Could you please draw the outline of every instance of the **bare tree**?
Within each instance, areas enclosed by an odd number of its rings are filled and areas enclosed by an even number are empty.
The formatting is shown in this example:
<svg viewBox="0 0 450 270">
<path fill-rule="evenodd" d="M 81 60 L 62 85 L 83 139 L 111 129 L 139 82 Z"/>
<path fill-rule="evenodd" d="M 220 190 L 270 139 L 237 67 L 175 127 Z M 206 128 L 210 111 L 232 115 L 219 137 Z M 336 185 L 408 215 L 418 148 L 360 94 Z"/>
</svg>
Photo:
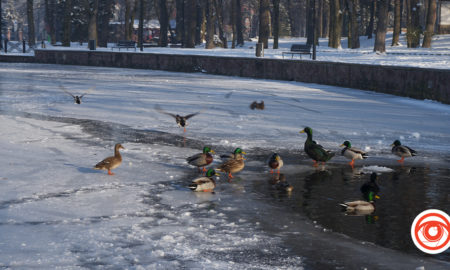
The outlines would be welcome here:
<svg viewBox="0 0 450 270">
<path fill-rule="evenodd" d="M 214 0 L 215 5 L 216 15 L 219 33 L 219 37 L 223 45 L 223 48 L 227 48 L 227 39 L 224 34 L 223 25 L 224 25 L 223 20 L 223 0 Z"/>
<path fill-rule="evenodd" d="M 428 10 L 427 14 L 426 25 L 422 47 L 426 48 L 430 48 L 431 46 L 432 37 L 434 33 L 434 28 L 436 20 L 436 15 L 437 17 L 436 11 L 437 5 L 435 0 L 429 0 Z"/>
<path fill-rule="evenodd" d="M 65 3 L 64 11 L 63 30 L 62 46 L 69 47 L 70 47 L 71 37 L 71 32 L 72 26 L 71 28 L 72 22 L 71 24 L 72 19 L 72 15 L 71 15 L 73 7 L 73 3 L 72 0 L 66 0 Z"/>
<path fill-rule="evenodd" d="M 159 0 L 159 13 L 160 31 L 160 35 L 158 45 L 161 47 L 167 47 L 168 45 L 168 25 L 169 21 L 166 3 L 166 0 Z"/>
<path fill-rule="evenodd" d="M 244 44 L 243 32 L 242 15 L 241 8 L 242 10 L 241 0 L 233 0 L 236 1 L 236 21 L 235 21 L 237 36 L 237 45 L 239 46 L 243 46 Z"/>
<path fill-rule="evenodd" d="M 350 16 L 350 25 L 349 34 L 351 37 L 350 48 L 355 49 L 360 47 L 359 32 L 359 27 L 357 19 L 358 17 L 359 4 L 359 0 L 348 0 L 347 2 L 348 4 Z"/>
<path fill-rule="evenodd" d="M 176 43 L 179 43 L 184 41 L 184 0 L 175 0 L 176 10 L 176 31 L 175 29 L 176 35 Z"/>
<path fill-rule="evenodd" d="M 101 0 L 103 1 L 99 1 L 98 20 L 99 20 L 98 31 L 98 45 L 101 47 L 107 47 L 108 39 L 110 34 L 109 31 L 109 22 L 113 15 L 113 10 L 114 0 Z"/>
<path fill-rule="evenodd" d="M 134 21 L 133 14 L 133 0 L 125 0 L 125 21 L 124 28 L 125 26 L 124 32 L 125 36 L 124 39 L 127 40 L 131 40 L 132 38 L 132 29 Z M 130 26 L 131 24 L 131 28 Z"/>
<path fill-rule="evenodd" d="M 34 17 L 34 13 L 33 0 L 27 0 L 27 11 L 28 31 L 28 40 L 29 46 L 34 46 L 35 44 L 35 30 Z"/>
<path fill-rule="evenodd" d="M 262 43 L 264 44 L 264 48 L 268 48 L 268 41 L 270 34 L 270 0 L 260 0 L 259 19 L 259 34 L 258 43 Z"/>
<path fill-rule="evenodd" d="M 401 4 L 402 0 L 394 0 L 394 18 L 393 37 L 391 46 L 399 46 L 399 39 L 401 28 L 401 16 L 402 18 L 401 9 Z"/>
<path fill-rule="evenodd" d="M 330 0 L 330 25 L 329 38 L 329 42 L 328 46 L 333 48 L 337 48 L 341 47 L 342 24 L 342 13 L 339 0 Z"/>
<path fill-rule="evenodd" d="M 50 34 L 51 44 L 55 44 L 56 42 L 55 24 L 56 4 L 55 0 L 45 0 L 44 5 L 45 3 L 45 16 L 46 28 L 48 31 L 49 36 Z"/>
<path fill-rule="evenodd" d="M 408 21 L 407 26 L 407 47 L 410 48 L 415 48 L 420 46 L 420 36 L 421 32 L 420 21 L 420 7 L 421 5 L 419 0 L 407 0 Z"/>
<path fill-rule="evenodd" d="M 3 49 L 2 31 L 2 15 L 3 17 L 2 3 L 1 3 L 2 1 L 0 0 L 0 49 Z"/>
<path fill-rule="evenodd" d="M 197 21 L 197 14 L 196 0 L 186 0 L 186 2 L 184 6 L 185 10 L 184 11 L 184 39 L 183 46 L 186 48 L 194 48 L 195 46 L 195 36 Z"/>
<path fill-rule="evenodd" d="M 207 0 L 206 5 L 206 43 L 205 48 L 207 49 L 211 49 L 215 47 L 214 40 L 214 24 L 215 20 L 214 15 L 214 8 L 213 1 L 215 0 Z"/>
<path fill-rule="evenodd" d="M 279 36 L 280 24 L 280 0 L 273 0 L 273 36 L 274 40 L 273 45 L 273 49 L 278 49 Z"/>
<path fill-rule="evenodd" d="M 387 29 L 388 9 L 389 0 L 379 0 L 379 6 L 378 21 L 377 26 L 376 37 L 374 47 L 374 51 L 377 52 L 383 53 L 386 51 L 385 46 L 386 33 Z"/>
<path fill-rule="evenodd" d="M 371 40 L 374 31 L 374 27 L 376 14 L 377 5 L 377 1 L 373 0 L 374 1 L 370 1 L 370 18 L 368 27 L 366 29 L 366 34 L 369 40 L 370 38 Z"/>
<path fill-rule="evenodd" d="M 88 18 L 88 40 L 96 40 L 96 42 L 98 42 L 97 21 L 98 10 L 99 4 L 99 0 L 84 0 L 84 5 L 87 12 Z"/>
</svg>

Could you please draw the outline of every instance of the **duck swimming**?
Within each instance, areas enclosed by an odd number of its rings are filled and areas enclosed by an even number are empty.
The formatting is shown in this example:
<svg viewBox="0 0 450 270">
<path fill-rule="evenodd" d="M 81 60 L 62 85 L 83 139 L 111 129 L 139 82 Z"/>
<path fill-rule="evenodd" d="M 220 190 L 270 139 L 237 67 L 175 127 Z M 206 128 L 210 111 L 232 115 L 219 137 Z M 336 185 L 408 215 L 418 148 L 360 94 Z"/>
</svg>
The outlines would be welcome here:
<svg viewBox="0 0 450 270">
<path fill-rule="evenodd" d="M 357 148 L 352 147 L 351 143 L 349 141 L 345 141 L 341 146 L 342 147 L 346 147 L 341 151 L 341 155 L 351 160 L 349 163 L 351 166 L 353 169 L 355 160 L 360 160 L 365 159 L 368 157 L 367 153 Z"/>
<path fill-rule="evenodd" d="M 417 152 L 407 146 L 400 144 L 402 143 L 398 140 L 395 140 L 391 146 L 392 146 L 392 148 L 391 152 L 396 155 L 402 158 L 400 160 L 396 160 L 400 163 L 403 163 L 405 158 L 405 157 L 409 157 L 416 156 L 417 154 Z"/>
<path fill-rule="evenodd" d="M 304 144 L 304 150 L 307 154 L 308 156 L 314 160 L 314 166 L 316 167 L 319 161 L 324 163 L 330 160 L 335 154 L 328 150 L 325 150 L 323 147 L 312 140 L 312 130 L 310 127 L 306 127 L 301 131 L 298 133 L 305 133 L 307 134 L 307 138 Z"/>
<path fill-rule="evenodd" d="M 114 150 L 114 156 L 111 156 L 106 158 L 94 166 L 94 169 L 101 170 L 108 170 L 108 175 L 113 175 L 115 174 L 111 172 L 111 170 L 117 168 L 122 162 L 122 158 L 119 149 L 126 149 L 119 143 L 115 145 Z"/>
</svg>

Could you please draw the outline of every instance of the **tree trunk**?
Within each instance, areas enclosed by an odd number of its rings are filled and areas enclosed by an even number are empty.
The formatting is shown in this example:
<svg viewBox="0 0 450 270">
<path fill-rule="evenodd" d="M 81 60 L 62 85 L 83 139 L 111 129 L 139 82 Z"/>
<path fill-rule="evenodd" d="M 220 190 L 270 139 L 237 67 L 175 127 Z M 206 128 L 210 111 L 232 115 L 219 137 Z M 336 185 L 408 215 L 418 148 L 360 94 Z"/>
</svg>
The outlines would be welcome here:
<svg viewBox="0 0 450 270">
<path fill-rule="evenodd" d="M 325 38 L 329 36 L 330 18 L 330 10 L 328 1 L 322 0 L 323 6 L 323 20 L 322 25 L 323 23 L 322 32 L 322 38 Z"/>
<path fill-rule="evenodd" d="M 421 32 L 420 23 L 420 9 L 419 0 L 408 0 L 409 4 L 409 8 L 408 9 L 409 13 L 408 17 L 409 17 L 408 21 L 407 32 L 406 37 L 407 35 L 407 47 L 410 48 L 415 48 L 420 46 L 420 36 Z"/>
<path fill-rule="evenodd" d="M 296 18 L 296 13 L 294 9 L 294 5 L 293 0 L 287 0 L 287 8 L 288 18 L 290 29 L 290 33 L 292 37 L 297 37 L 298 35 L 298 31 L 296 27 L 295 16 Z"/>
<path fill-rule="evenodd" d="M 2 7 L 2 3 L 1 3 L 2 1 L 0 0 L 0 49 L 3 49 L 3 45 L 2 34 L 3 33 L 2 28 L 2 16 L 3 18 L 2 14 L 3 14 L 2 10 L 3 12 Z"/>
<path fill-rule="evenodd" d="M 63 27 L 63 31 L 62 46 L 69 47 L 70 47 L 71 37 L 72 23 L 71 25 L 72 18 L 72 14 L 71 16 L 73 6 L 72 1 L 73 0 L 66 0 L 65 3 L 64 14 Z"/>
<path fill-rule="evenodd" d="M 166 0 L 159 0 L 159 10 L 160 15 L 159 17 L 160 27 L 159 46 L 162 47 L 167 47 L 168 45 L 168 24 L 169 20 L 168 15 L 166 3 Z"/>
<path fill-rule="evenodd" d="M 380 0 L 379 5 L 378 21 L 377 26 L 376 37 L 375 41 L 374 50 L 376 52 L 384 53 L 386 51 L 385 46 L 386 36 L 387 26 L 388 14 L 388 10 L 389 0 Z"/>
<path fill-rule="evenodd" d="M 88 14 L 88 40 L 96 40 L 96 42 L 98 42 L 97 21 L 98 10 L 99 4 L 99 0 L 93 0 L 92 3 L 92 8 L 89 0 L 84 0 L 85 8 L 87 10 Z"/>
<path fill-rule="evenodd" d="M 260 0 L 259 3 L 260 3 L 259 16 L 259 36 L 258 43 L 262 43 L 264 44 L 264 48 L 268 49 L 268 41 L 270 34 L 270 1 L 268 0 Z"/>
<path fill-rule="evenodd" d="M 357 20 L 358 16 L 359 4 L 359 0 L 349 0 L 350 23 L 351 21 L 350 26 L 349 32 L 351 36 L 351 41 L 350 48 L 354 49 L 359 48 L 360 48 L 359 31 L 359 25 Z"/>
<path fill-rule="evenodd" d="M 274 40 L 273 45 L 273 49 L 278 49 L 279 45 L 279 36 L 280 20 L 279 16 L 280 8 L 280 0 L 273 0 L 273 38 Z"/>
<path fill-rule="evenodd" d="M 313 6 L 314 0 L 308 0 L 307 3 L 307 8 L 306 6 L 307 13 L 306 24 L 307 44 L 311 45 L 313 44 L 314 26 L 313 18 L 314 8 L 314 4 Z"/>
<path fill-rule="evenodd" d="M 205 48 L 207 49 L 211 49 L 215 48 L 214 39 L 214 28 L 215 28 L 214 24 L 215 20 L 214 15 L 214 10 L 213 1 L 215 0 L 207 0 L 207 4 L 206 9 L 207 9 L 206 16 L 207 23 L 206 24 L 206 43 Z"/>
<path fill-rule="evenodd" d="M 231 8 L 230 17 L 232 32 L 232 42 L 231 47 L 233 50 L 236 46 L 236 39 L 237 41 L 236 34 L 236 0 L 231 0 Z"/>
<path fill-rule="evenodd" d="M 426 25 L 422 47 L 426 48 L 430 48 L 431 46 L 432 37 L 434 34 L 434 28 L 436 20 L 436 11 L 437 5 L 435 0 L 430 0 L 429 3 L 428 10 L 427 14 Z"/>
<path fill-rule="evenodd" d="M 142 52 L 143 49 L 144 37 L 144 30 L 143 32 L 144 25 L 145 7 L 145 5 L 144 0 L 140 0 L 139 9 L 139 16 L 138 35 L 138 45 Z"/>
<path fill-rule="evenodd" d="M 235 0 L 236 2 L 236 20 L 235 24 L 236 24 L 237 40 L 237 44 L 238 46 L 242 46 L 244 45 L 243 28 L 242 19 L 242 15 L 241 8 L 242 10 L 241 0 Z"/>
<path fill-rule="evenodd" d="M 323 26 L 324 8 L 324 0 L 318 0 L 318 9 L 316 13 L 317 15 L 316 24 L 317 26 L 316 25 L 317 36 L 316 34 L 317 39 L 323 36 Z"/>
<path fill-rule="evenodd" d="M 223 48 L 227 48 L 227 40 L 224 34 L 223 27 L 223 12 L 222 14 L 223 9 L 223 5 L 222 0 L 214 0 L 216 12 L 217 21 L 219 33 L 219 37 L 223 45 Z"/>
<path fill-rule="evenodd" d="M 195 43 L 196 45 L 200 45 L 202 43 L 203 39 L 203 33 L 205 22 L 205 11 L 203 3 L 203 0 L 196 0 L 196 17 L 195 36 Z"/>
<path fill-rule="evenodd" d="M 374 29 L 375 17 L 377 7 L 376 5 L 376 1 L 374 0 L 372 1 L 371 2 L 370 13 L 370 17 L 369 24 L 366 30 L 366 34 L 369 40 L 370 38 L 371 40 L 373 33 Z"/>
<path fill-rule="evenodd" d="M 393 37 L 391 46 L 399 46 L 399 39 L 401 27 L 401 1 L 403 0 L 394 0 L 394 20 Z"/>
<path fill-rule="evenodd" d="M 45 15 L 46 31 L 50 38 L 51 45 L 52 44 L 56 44 L 55 25 L 54 19 L 55 15 L 55 0 L 45 0 L 44 5 L 45 3 Z"/>
<path fill-rule="evenodd" d="M 28 30 L 28 40 L 29 46 L 34 46 L 35 44 L 35 32 L 34 17 L 34 13 L 33 0 L 27 0 L 27 12 Z"/>
<path fill-rule="evenodd" d="M 340 8 L 340 1 L 338 0 L 330 0 L 330 28 L 329 47 L 336 48 L 340 48 L 341 46 L 342 23 L 342 14 Z"/>
<path fill-rule="evenodd" d="M 197 14 L 196 0 L 186 0 L 185 9 L 185 30 L 184 39 L 185 37 L 184 44 L 183 42 L 185 48 L 195 48 L 195 37 L 196 31 L 197 17 L 196 12 Z"/>
<path fill-rule="evenodd" d="M 184 0 L 176 0 L 176 43 L 182 43 L 184 40 Z"/>
<path fill-rule="evenodd" d="M 124 39 L 127 40 L 131 40 L 130 25 L 134 22 L 131 22 L 132 14 L 132 1 L 134 0 L 126 0 L 125 3 L 125 16 L 124 35 Z"/>
</svg>

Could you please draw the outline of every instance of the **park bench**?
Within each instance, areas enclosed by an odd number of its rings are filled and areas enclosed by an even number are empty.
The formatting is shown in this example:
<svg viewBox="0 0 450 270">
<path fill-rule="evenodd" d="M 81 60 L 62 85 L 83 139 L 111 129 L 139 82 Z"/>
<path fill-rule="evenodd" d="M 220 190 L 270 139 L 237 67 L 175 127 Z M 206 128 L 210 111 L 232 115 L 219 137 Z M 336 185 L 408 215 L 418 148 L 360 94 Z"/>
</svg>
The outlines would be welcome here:
<svg viewBox="0 0 450 270">
<path fill-rule="evenodd" d="M 112 47 L 112 51 L 114 48 L 118 48 L 119 50 L 125 48 L 128 50 L 130 48 L 134 48 L 136 52 L 136 43 L 135 41 L 121 40 L 122 41 L 118 41 L 116 45 Z"/>
<path fill-rule="evenodd" d="M 291 54 L 291 58 L 293 58 L 294 55 L 297 54 L 300 56 L 300 60 L 302 54 L 309 54 L 311 59 L 312 55 L 311 51 L 312 45 L 310 44 L 295 44 L 291 45 L 290 51 L 286 52 L 282 52 L 283 59 L 285 54 Z"/>
</svg>

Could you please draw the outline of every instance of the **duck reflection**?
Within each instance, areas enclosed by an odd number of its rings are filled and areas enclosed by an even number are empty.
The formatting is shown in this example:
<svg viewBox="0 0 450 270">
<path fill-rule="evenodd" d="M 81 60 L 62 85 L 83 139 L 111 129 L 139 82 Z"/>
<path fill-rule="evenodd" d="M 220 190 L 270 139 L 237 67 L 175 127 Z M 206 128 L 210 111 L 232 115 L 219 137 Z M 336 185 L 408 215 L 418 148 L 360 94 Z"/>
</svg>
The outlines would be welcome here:
<svg viewBox="0 0 450 270">
<path fill-rule="evenodd" d="M 287 194 L 289 198 L 293 189 L 293 186 L 289 184 L 286 180 L 286 176 L 282 173 L 278 174 L 273 174 L 271 178 L 269 180 L 269 184 L 271 184 L 273 188 L 283 194 Z"/>
<path fill-rule="evenodd" d="M 373 222 L 373 219 L 368 217 L 367 216 L 372 214 L 375 210 L 375 200 L 381 198 L 377 195 L 380 190 L 376 182 L 377 178 L 377 173 L 373 172 L 370 177 L 370 180 L 362 185 L 360 188 L 364 200 L 349 201 L 344 203 L 340 204 L 343 208 L 347 214 L 363 216 L 363 215 L 367 217 L 366 220 L 367 221 Z"/>
</svg>

